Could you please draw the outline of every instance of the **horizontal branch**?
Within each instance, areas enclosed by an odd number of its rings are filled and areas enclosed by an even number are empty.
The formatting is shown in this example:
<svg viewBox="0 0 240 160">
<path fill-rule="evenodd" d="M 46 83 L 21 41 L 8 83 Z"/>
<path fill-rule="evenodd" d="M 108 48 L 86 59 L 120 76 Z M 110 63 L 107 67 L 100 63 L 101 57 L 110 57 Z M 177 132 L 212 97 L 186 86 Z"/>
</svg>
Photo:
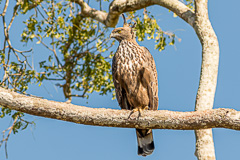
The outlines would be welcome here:
<svg viewBox="0 0 240 160">
<path fill-rule="evenodd" d="M 190 130 L 210 128 L 227 128 L 231 129 L 240 130 L 240 112 L 232 109 L 224 109 L 222 108 L 209 110 L 190 112 L 178 112 L 162 110 L 156 111 L 143 111 L 142 115 L 138 119 L 138 113 L 133 113 L 129 119 L 129 116 L 131 111 L 127 110 L 117 110 L 101 108 L 92 108 L 80 106 L 75 105 L 63 102 L 58 102 L 22 95 L 0 87 L 0 105 L 7 107 L 11 109 L 38 116 L 72 122 L 82 124 L 88 125 L 103 126 L 113 127 L 136 128 L 168 129 L 185 130 Z"/>
<path fill-rule="evenodd" d="M 191 25 L 192 26 L 193 26 L 195 18 L 195 13 L 183 3 L 177 0 L 115 0 L 110 4 L 109 9 L 109 13 L 103 12 L 105 11 L 100 11 L 90 7 L 84 0 L 70 0 L 80 5 L 81 7 L 81 15 L 86 17 L 90 17 L 104 24 L 108 27 L 115 27 L 118 21 L 119 17 L 119 15 L 125 12 L 133 11 L 148 7 L 149 6 L 155 5 L 159 5 L 164 7 L 170 10 L 175 13 L 181 18 Z"/>
</svg>

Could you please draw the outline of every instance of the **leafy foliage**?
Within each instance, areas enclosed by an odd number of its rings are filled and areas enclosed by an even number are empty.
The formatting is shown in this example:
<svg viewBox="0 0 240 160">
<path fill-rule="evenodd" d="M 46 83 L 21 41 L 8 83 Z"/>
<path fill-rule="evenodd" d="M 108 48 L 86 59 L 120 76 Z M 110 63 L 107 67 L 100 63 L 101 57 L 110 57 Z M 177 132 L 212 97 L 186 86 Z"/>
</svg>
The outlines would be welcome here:
<svg viewBox="0 0 240 160">
<path fill-rule="evenodd" d="M 175 41 L 175 34 L 173 33 L 164 32 L 158 24 L 157 21 L 153 15 L 151 15 L 151 13 L 145 9 L 144 8 L 143 14 L 139 13 L 135 11 L 131 12 L 128 13 L 130 19 L 134 20 L 136 23 L 136 28 L 135 26 L 136 31 L 136 35 L 138 39 L 138 41 L 143 41 L 146 37 L 149 41 L 151 39 L 155 39 L 155 44 L 156 42 L 155 49 L 156 49 L 160 51 L 164 50 L 167 45 L 174 45 Z"/>
<path fill-rule="evenodd" d="M 194 0 L 184 0 L 187 2 L 185 2 L 188 7 L 194 11 L 195 9 L 194 4 Z"/>
<path fill-rule="evenodd" d="M 32 122 L 27 121 L 21 118 L 25 117 L 24 116 L 24 113 L 20 112 L 15 112 L 8 108 L 2 107 L 0 107 L 1 108 L 0 117 L 1 118 L 5 117 L 6 115 L 11 116 L 12 119 L 15 120 L 16 120 L 14 124 L 13 122 L 12 129 L 12 130 L 14 134 L 18 132 L 19 130 L 23 130 L 27 128 L 29 124 L 35 124 L 32 120 Z"/>
<path fill-rule="evenodd" d="M 53 53 L 48 55 L 48 59 L 39 63 L 42 71 L 38 76 L 36 81 L 41 83 L 44 80 L 59 81 L 58 86 L 62 88 L 64 93 L 65 97 L 70 99 L 74 96 L 81 97 L 87 97 L 94 91 L 100 92 L 101 95 L 111 92 L 113 88 L 111 74 L 111 70 L 110 59 L 113 53 L 106 53 L 113 44 L 109 42 L 105 34 L 107 32 L 107 28 L 90 18 L 84 18 L 79 15 L 80 8 L 73 5 L 69 2 L 62 2 L 45 1 L 47 2 L 44 6 L 40 4 L 36 12 L 30 16 L 28 20 L 24 22 L 27 25 L 22 34 L 22 42 L 27 43 L 36 39 L 38 40 L 37 44 L 41 44 L 51 51 Z M 82 94 L 72 94 L 76 91 Z M 52 41 L 48 44 L 43 41 L 48 41 Z M 42 15 L 40 19 L 38 15 Z"/>
</svg>

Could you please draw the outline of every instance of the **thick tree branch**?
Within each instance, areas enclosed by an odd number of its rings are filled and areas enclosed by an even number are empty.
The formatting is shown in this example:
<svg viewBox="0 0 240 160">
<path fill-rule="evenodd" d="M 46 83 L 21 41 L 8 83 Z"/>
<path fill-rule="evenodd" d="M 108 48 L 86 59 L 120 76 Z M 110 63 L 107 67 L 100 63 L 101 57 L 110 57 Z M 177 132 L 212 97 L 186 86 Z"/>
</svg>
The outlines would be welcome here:
<svg viewBox="0 0 240 160">
<path fill-rule="evenodd" d="M 81 16 L 88 17 L 90 17 L 106 25 L 105 22 L 107 18 L 108 14 L 106 12 L 100 11 L 90 7 L 87 3 L 82 0 L 71 0 L 71 1 L 76 3 L 80 5 L 81 7 Z"/>
<path fill-rule="evenodd" d="M 108 27 L 115 27 L 118 21 L 119 17 L 119 15 L 125 12 L 127 12 L 141 9 L 153 5 L 159 5 L 164 7 L 172 11 L 177 14 L 177 15 L 188 23 L 193 27 L 194 23 L 195 15 L 191 9 L 181 2 L 177 0 L 115 0 L 110 4 L 109 9 L 109 13 L 108 13 L 91 8 L 87 3 L 82 0 L 70 0 L 80 5 L 81 7 L 81 15 L 86 17 L 90 17 L 104 24 Z"/>
<path fill-rule="evenodd" d="M 108 27 L 115 27 L 118 21 L 119 17 L 119 15 L 125 12 L 133 11 L 148 7 L 149 6 L 155 5 L 159 5 L 164 7 L 170 10 L 175 13 L 189 24 L 192 26 L 194 25 L 195 15 L 193 11 L 180 1 L 176 0 L 115 0 L 110 4 L 109 9 L 109 13 L 92 8 L 83 0 L 71 0 L 71 2 L 75 2 L 81 6 L 81 16 L 88 17 L 90 17 L 102 23 Z M 42 0 L 38 0 L 32 4 L 28 7 L 28 11 L 29 10 L 38 6 L 38 4 L 42 2 Z"/>
<path fill-rule="evenodd" d="M 0 104 L 5 107 L 33 115 L 67 121 L 77 123 L 88 125 L 103 126 L 113 127 L 136 128 L 170 129 L 183 130 L 188 130 L 210 128 L 227 128 L 236 130 L 240 130 L 240 112 L 232 109 L 225 109 L 221 108 L 219 109 L 191 112 L 178 112 L 162 110 L 156 111 L 144 111 L 138 119 L 138 113 L 134 113 L 129 119 L 130 111 L 128 110 L 117 110 L 101 108 L 93 108 L 78 106 L 72 104 L 61 102 L 56 102 L 38 98 L 26 96 L 10 91 L 6 89 L 0 88 Z"/>
</svg>

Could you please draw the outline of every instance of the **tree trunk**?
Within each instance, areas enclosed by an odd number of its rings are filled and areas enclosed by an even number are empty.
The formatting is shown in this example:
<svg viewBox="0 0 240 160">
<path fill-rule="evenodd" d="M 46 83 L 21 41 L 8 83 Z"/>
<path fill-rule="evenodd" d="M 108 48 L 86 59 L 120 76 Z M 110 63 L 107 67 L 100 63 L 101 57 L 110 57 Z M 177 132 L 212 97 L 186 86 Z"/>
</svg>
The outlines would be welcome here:
<svg viewBox="0 0 240 160">
<path fill-rule="evenodd" d="M 218 66 L 219 58 L 219 47 L 217 38 L 215 33 L 211 25 L 208 15 L 208 0 L 195 0 L 195 9 L 196 11 L 194 28 L 197 34 L 202 45 L 202 61 L 200 81 L 196 99 L 196 103 L 195 110 L 197 111 L 201 110 L 212 109 L 214 101 L 216 85 L 217 85 Z M 215 155 L 214 144 L 212 134 L 212 129 L 204 129 L 195 131 L 196 139 L 196 149 L 195 154 L 199 160 L 216 160 Z"/>
</svg>

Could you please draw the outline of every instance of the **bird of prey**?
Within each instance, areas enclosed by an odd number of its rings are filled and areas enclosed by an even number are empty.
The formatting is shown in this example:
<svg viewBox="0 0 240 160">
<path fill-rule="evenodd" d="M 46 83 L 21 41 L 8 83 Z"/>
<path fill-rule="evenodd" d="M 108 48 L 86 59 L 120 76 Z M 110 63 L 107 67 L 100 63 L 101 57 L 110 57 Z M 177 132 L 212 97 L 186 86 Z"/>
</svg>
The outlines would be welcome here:
<svg viewBox="0 0 240 160">
<path fill-rule="evenodd" d="M 134 31 L 134 25 L 130 28 L 130 24 L 126 23 L 127 22 L 123 14 L 124 23 L 123 27 L 120 27 L 113 30 L 109 38 L 115 38 L 119 43 L 118 48 L 113 58 L 112 67 L 113 80 L 115 88 L 117 100 L 122 110 L 123 109 L 131 110 L 134 112 L 139 110 L 139 115 L 142 110 L 157 110 L 158 106 L 158 86 L 157 73 L 155 63 L 153 58 L 148 49 L 137 44 Z M 151 129 L 136 129 L 137 140 L 138 144 L 138 155 L 146 156 L 151 154 L 154 149 L 154 145 L 152 131 Z"/>
</svg>

